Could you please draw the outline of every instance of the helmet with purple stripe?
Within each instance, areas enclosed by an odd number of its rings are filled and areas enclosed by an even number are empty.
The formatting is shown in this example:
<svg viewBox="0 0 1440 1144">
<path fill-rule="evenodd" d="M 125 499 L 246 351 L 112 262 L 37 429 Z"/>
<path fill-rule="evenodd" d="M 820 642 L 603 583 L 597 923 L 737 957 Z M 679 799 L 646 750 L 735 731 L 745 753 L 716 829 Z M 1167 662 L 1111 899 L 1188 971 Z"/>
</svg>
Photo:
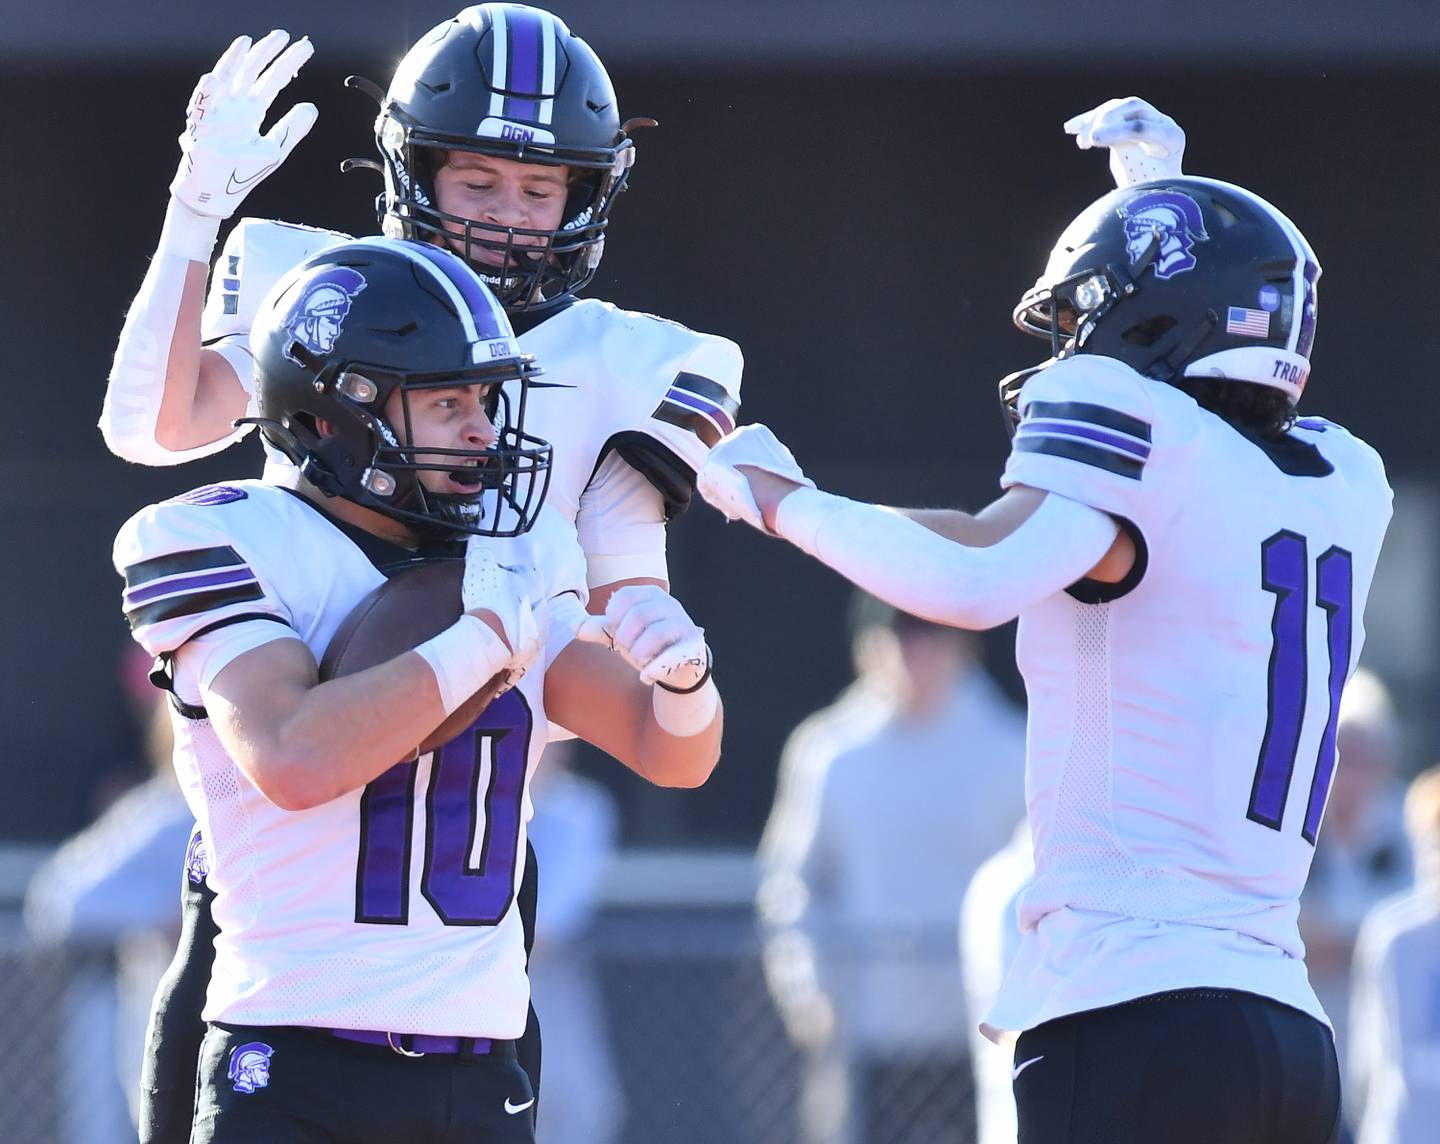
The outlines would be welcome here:
<svg viewBox="0 0 1440 1144">
<path fill-rule="evenodd" d="M 1273 205 L 1244 188 L 1212 179 L 1181 177 L 1140 183 L 1111 192 L 1086 208 L 1061 234 L 1039 279 L 1014 308 L 1014 320 L 1020 330 L 1049 340 L 1055 359 L 1086 352 L 1118 359 L 1142 374 L 1199 393 L 1236 392 L 1233 402 L 1243 400 L 1235 383 L 1245 383 L 1284 398 L 1256 398 L 1260 405 L 1280 403 L 1276 423 L 1284 423 L 1307 382 L 1316 325 L 1319 261 L 1299 229 Z M 1002 382 L 1002 399 L 1012 408 L 1028 370 Z"/>
<path fill-rule="evenodd" d="M 259 415 L 254 418 L 269 442 L 291 459 L 322 493 L 341 497 L 406 523 L 424 540 L 461 533 L 514 536 L 531 527 L 548 491 L 551 446 L 524 429 L 528 390 L 538 371 L 532 356 L 521 353 L 506 312 L 468 264 L 450 251 L 424 243 L 377 237 L 331 246 L 290 271 L 263 300 L 251 334 L 258 383 Z M 411 405 L 417 391 L 486 386 L 486 411 L 496 439 L 486 448 L 461 448 L 415 441 Z M 423 480 L 425 473 L 444 473 L 445 480 Z"/>
<path fill-rule="evenodd" d="M 375 132 L 386 182 L 379 213 L 384 234 L 444 244 L 462 252 L 509 311 L 542 310 L 567 301 L 590 281 L 600 263 L 610 211 L 625 186 L 636 152 L 627 130 L 650 120 L 621 122 L 614 88 L 599 58 L 559 17 L 523 4 L 489 3 L 466 8 L 422 37 L 403 58 L 382 101 Z M 459 151 L 567 169 L 569 187 L 561 224 L 555 229 L 528 229 L 445 213 L 436 202 L 434 175 L 449 153 Z"/>
</svg>

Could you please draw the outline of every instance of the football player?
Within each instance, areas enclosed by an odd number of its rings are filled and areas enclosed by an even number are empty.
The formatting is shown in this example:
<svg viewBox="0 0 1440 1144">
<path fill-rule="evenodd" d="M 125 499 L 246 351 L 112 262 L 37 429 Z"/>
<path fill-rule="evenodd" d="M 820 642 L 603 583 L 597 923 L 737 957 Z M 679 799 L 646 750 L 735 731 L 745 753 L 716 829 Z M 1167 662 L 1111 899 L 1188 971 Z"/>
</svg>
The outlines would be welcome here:
<svg viewBox="0 0 1440 1144">
<path fill-rule="evenodd" d="M 599 266 L 612 205 L 628 180 L 636 152 L 605 67 L 585 43 L 551 14 L 523 5 L 487 4 L 466 9 L 422 38 L 402 61 L 382 102 L 375 135 L 386 180 L 381 222 L 385 233 L 443 244 L 467 257 L 512 315 L 524 349 L 541 355 L 550 387 L 531 391 L 527 422 L 555 447 L 548 502 L 573 530 L 585 553 L 591 610 L 602 611 L 612 593 L 624 586 L 667 585 L 664 522 L 687 506 L 695 472 L 708 445 L 735 425 L 742 363 L 739 348 L 725 339 L 577 296 Z M 194 89 L 159 246 L 125 321 L 110 377 L 100 424 L 111 451 L 140 464 L 173 465 L 223 449 L 249 431 L 255 385 L 249 330 L 261 298 L 283 271 L 348 236 L 269 220 L 239 219 L 215 262 L 206 300 L 207 269 L 221 226 L 258 184 L 279 167 L 316 121 L 313 105 L 297 104 L 261 133 L 269 108 L 314 49 L 278 31 L 260 39 L 238 38 Z M 209 956 L 208 890 L 191 865 L 182 881 L 186 905 L 180 950 L 157 999 L 142 1085 L 142 1137 L 151 1142 L 185 1137 L 199 1024 L 192 1001 Z M 524 1050 L 538 1086 L 538 1051 L 529 1037 Z M 266 448 L 273 466 L 289 462 Z"/>
<path fill-rule="evenodd" d="M 1379 455 L 1335 422 L 1295 412 L 1309 378 L 1320 266 L 1301 232 L 1273 206 L 1243 188 L 1204 178 L 1166 177 L 1126 185 L 1087 207 L 1061 234 L 1043 274 L 1013 311 L 1017 326 L 1048 341 L 1051 359 L 1001 383 L 1015 432 L 998 499 L 978 513 L 891 510 L 818 491 L 767 428 L 747 425 L 716 446 L 698 478 L 701 494 L 728 516 L 785 539 L 891 604 L 938 622 L 982 630 L 1018 617 L 1017 657 L 1029 696 L 1027 796 L 1036 875 L 1019 902 L 1022 943 L 985 1025 L 994 1038 L 1017 1033 L 1012 1072 L 1022 1140 L 1327 1143 L 1339 1132 L 1339 1079 L 1329 1021 L 1308 982 L 1296 916 L 1335 766 L 1335 723 L 1342 690 L 1361 653 L 1365 604 L 1392 504 Z"/>
<path fill-rule="evenodd" d="M 519 905 L 530 777 L 555 720 L 659 785 L 698 786 L 717 762 L 722 718 L 702 633 L 673 599 L 651 584 L 612 593 L 603 620 L 584 615 L 584 576 L 566 520 L 542 510 L 552 451 L 525 423 L 534 359 L 521 352 L 504 312 L 465 260 L 436 246 L 379 237 L 336 245 L 286 275 L 261 307 L 252 334 L 260 425 L 268 443 L 292 462 L 266 479 L 203 488 L 143 510 L 123 526 L 114 549 L 134 637 L 165 664 L 175 712 L 177 772 L 206 842 L 217 929 L 191 1139 L 201 1141 L 443 1138 L 533 1141 L 532 1088 L 514 1053 L 529 1003 Z M 418 647 L 367 670 L 321 683 L 316 665 L 345 617 L 397 567 L 437 554 L 466 534 L 462 618 Z M 416 749 L 446 718 L 497 677 L 501 691 L 462 734 L 427 754 Z M 572 640 L 583 623 L 610 648 Z"/>
</svg>

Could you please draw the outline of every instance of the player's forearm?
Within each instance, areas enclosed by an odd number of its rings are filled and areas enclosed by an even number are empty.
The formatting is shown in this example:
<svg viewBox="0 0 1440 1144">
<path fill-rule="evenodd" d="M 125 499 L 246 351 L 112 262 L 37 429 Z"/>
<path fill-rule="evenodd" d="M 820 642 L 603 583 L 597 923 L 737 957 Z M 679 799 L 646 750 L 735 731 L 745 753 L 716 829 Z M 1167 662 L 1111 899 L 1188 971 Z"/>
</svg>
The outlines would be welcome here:
<svg viewBox="0 0 1440 1144">
<path fill-rule="evenodd" d="M 861 587 L 898 608 L 934 622 L 971 629 L 987 629 L 1015 618 L 1019 613 L 1084 577 L 1106 553 L 1116 535 L 1116 525 L 1101 512 L 1052 496 L 1005 537 L 987 547 L 973 547 L 947 539 L 893 510 L 809 489 L 798 489 L 781 502 L 775 519 L 778 533 Z"/>
<path fill-rule="evenodd" d="M 1005 524 L 986 512 L 972 515 L 959 510 L 941 509 L 919 509 L 897 508 L 897 512 L 934 533 L 956 543 L 975 548 L 988 547 L 1002 539 L 1006 533 Z"/>
<path fill-rule="evenodd" d="M 159 447 L 181 455 L 233 438 L 235 420 L 245 415 L 248 397 L 230 364 L 220 353 L 203 348 L 201 321 L 206 273 L 204 266 L 191 261 L 166 368 L 154 436 Z"/>
<path fill-rule="evenodd" d="M 723 707 L 712 680 L 693 695 L 676 695 L 656 686 L 651 689 L 649 708 L 641 722 L 633 768 L 656 785 L 678 788 L 694 788 L 705 784 L 718 763 L 723 735 Z"/>
<path fill-rule="evenodd" d="M 196 403 L 202 353 L 200 327 L 208 262 L 218 234 L 219 220 L 199 215 L 172 198 L 168 208 L 160 242 L 130 308 L 116 349 L 99 424 L 108 447 L 119 456 L 138 463 L 167 466 L 185 459 L 181 451 L 206 443 L 188 423 Z"/>
<path fill-rule="evenodd" d="M 443 721 L 446 713 L 435 673 L 419 654 L 408 653 L 377 667 L 280 696 L 266 709 L 250 710 L 222 707 L 226 692 L 222 675 L 206 704 L 232 756 L 257 789 L 274 804 L 285 810 L 306 810 L 363 787 L 397 763 L 413 756 L 420 741 Z"/>
</svg>

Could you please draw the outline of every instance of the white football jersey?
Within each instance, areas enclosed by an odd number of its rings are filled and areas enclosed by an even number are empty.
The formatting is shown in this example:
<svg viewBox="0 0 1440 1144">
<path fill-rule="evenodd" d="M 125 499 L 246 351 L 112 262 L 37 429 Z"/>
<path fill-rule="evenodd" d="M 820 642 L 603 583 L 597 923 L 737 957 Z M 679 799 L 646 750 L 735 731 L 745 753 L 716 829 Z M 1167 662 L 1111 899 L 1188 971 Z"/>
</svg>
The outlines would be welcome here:
<svg viewBox="0 0 1440 1144">
<path fill-rule="evenodd" d="M 191 640 L 217 652 L 176 661 L 175 695 L 192 709 L 174 718 L 177 772 L 209 852 L 219 934 L 204 1018 L 256 1025 L 300 1025 L 498 1038 L 518 1038 L 525 1024 L 528 996 L 521 918 L 515 902 L 524 864 L 529 778 L 547 738 L 540 663 L 460 737 L 418 761 L 398 764 L 365 787 L 303 812 L 278 810 L 247 780 L 202 714 L 202 690 L 233 657 L 272 638 L 300 638 L 319 661 L 335 632 L 357 604 L 386 578 L 377 565 L 407 558 L 405 550 L 354 535 L 297 494 L 260 480 L 204 488 L 144 509 L 125 524 L 115 542 L 114 561 L 126 580 L 125 609 L 135 637 L 151 654 L 167 656 Z M 544 664 L 570 640 L 581 612 L 567 521 L 544 513 L 529 535 L 491 542 L 509 558 L 539 568 L 551 601 Z"/>
<path fill-rule="evenodd" d="M 736 426 L 743 358 L 735 343 L 654 316 L 622 310 L 606 302 L 584 299 L 564 308 L 519 335 L 521 350 L 535 355 L 543 374 L 531 391 L 525 428 L 555 446 L 548 505 L 574 524 L 591 564 L 603 558 L 602 571 L 592 570 L 591 585 L 637 576 L 668 580 L 664 554 L 664 513 L 652 495 L 636 495 L 635 482 L 606 473 L 591 484 L 603 464 L 615 466 L 620 456 L 648 477 L 671 505 L 681 502 L 710 445 Z M 202 339 L 230 362 L 253 401 L 256 381 L 247 339 L 261 300 L 280 276 L 306 258 L 351 236 L 269 220 L 246 218 L 236 224 L 216 262 L 202 322 Z M 279 453 L 268 449 L 272 463 L 288 464 Z"/>
<path fill-rule="evenodd" d="M 1144 378 L 1118 361 L 1083 355 L 1055 364 L 1026 383 L 1019 400 L 1022 417 L 1001 483 L 1044 489 L 1111 513 L 1137 540 L 1136 572 L 1121 586 L 1084 582 L 1021 614 L 1016 649 L 1029 700 L 1027 802 L 1036 859 L 1035 880 L 1019 901 L 1022 945 L 988 1022 L 995 1029 L 1022 1030 L 1052 1018 L 1178 987 L 1227 987 L 1265 995 L 1325 1019 L 1306 977 L 1296 915 L 1335 766 L 1335 725 L 1341 691 L 1362 650 L 1364 606 L 1392 504 L 1379 455 L 1337 424 L 1305 417 L 1279 446 L 1250 439 L 1173 387 Z"/>
</svg>

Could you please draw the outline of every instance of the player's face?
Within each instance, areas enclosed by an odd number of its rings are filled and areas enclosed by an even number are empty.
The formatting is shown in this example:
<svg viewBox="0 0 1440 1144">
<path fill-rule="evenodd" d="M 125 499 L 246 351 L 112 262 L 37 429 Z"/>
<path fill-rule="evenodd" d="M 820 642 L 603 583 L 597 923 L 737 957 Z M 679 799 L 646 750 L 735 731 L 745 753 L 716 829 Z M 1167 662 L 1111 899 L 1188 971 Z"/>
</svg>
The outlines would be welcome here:
<svg viewBox="0 0 1440 1144">
<path fill-rule="evenodd" d="M 437 208 L 443 213 L 504 230 L 551 231 L 561 227 L 568 193 L 569 169 L 464 152 L 447 152 L 447 162 L 436 173 L 434 181 Z M 472 242 L 470 254 L 475 260 L 498 267 L 504 262 L 502 250 L 493 250 Z M 516 234 L 514 245 L 537 245 L 544 240 L 538 235 Z M 503 237 L 479 231 L 475 238 L 504 241 Z M 463 228 L 449 223 L 447 227 L 463 242 Z"/>
<path fill-rule="evenodd" d="M 404 399 L 397 388 L 386 405 L 386 416 L 399 435 L 406 435 L 406 413 L 402 400 L 408 405 L 409 423 L 408 442 L 417 446 L 415 461 L 421 464 L 436 464 L 441 468 L 418 471 L 419 481 L 431 492 L 462 495 L 476 492 L 480 487 L 479 459 L 456 466 L 453 457 L 447 470 L 444 456 L 423 453 L 423 448 L 482 450 L 491 448 L 498 439 L 498 433 L 486 412 L 494 385 L 470 385 L 445 388 L 408 390 Z M 476 474 L 474 481 L 465 478 L 464 473 L 472 468 Z"/>
</svg>

